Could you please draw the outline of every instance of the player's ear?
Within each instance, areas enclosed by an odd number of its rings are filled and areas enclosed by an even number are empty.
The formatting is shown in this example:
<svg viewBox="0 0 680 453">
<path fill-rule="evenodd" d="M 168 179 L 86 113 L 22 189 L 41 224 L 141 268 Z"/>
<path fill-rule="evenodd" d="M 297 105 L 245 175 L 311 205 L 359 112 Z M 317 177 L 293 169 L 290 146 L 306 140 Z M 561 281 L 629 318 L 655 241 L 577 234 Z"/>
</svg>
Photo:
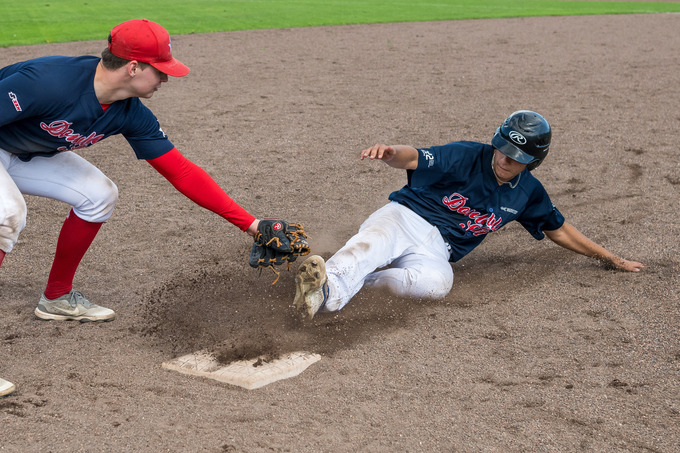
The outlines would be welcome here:
<svg viewBox="0 0 680 453">
<path fill-rule="evenodd" d="M 135 60 L 130 60 L 126 65 L 126 70 L 129 77 L 134 77 L 141 68 L 139 62 Z"/>
</svg>

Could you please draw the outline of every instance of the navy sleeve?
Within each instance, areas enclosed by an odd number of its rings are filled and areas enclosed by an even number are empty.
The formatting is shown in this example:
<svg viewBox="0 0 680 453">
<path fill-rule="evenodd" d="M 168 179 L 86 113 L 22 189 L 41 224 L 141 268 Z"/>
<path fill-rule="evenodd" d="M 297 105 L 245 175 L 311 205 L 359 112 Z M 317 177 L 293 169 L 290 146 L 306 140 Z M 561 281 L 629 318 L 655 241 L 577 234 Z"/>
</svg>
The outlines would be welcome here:
<svg viewBox="0 0 680 453">
<path fill-rule="evenodd" d="M 41 78 L 34 68 L 29 66 L 21 69 L 4 77 L 0 76 L 0 127 L 19 121 L 25 118 L 47 113 L 53 108 L 53 104 L 56 102 L 54 93 L 60 90 L 53 90 L 48 78 Z M 19 67 L 19 64 L 13 66 Z"/>
<path fill-rule="evenodd" d="M 157 119 L 150 109 L 141 103 L 139 99 L 133 98 L 131 103 L 128 120 L 125 128 L 122 133 L 134 151 L 138 159 L 142 159 L 149 160 L 160 156 L 175 148 L 163 131 Z"/>
<path fill-rule="evenodd" d="M 541 186 L 541 190 L 535 191 L 535 197 L 528 203 L 526 208 L 522 213 L 517 220 L 535 239 L 541 240 L 545 237 L 543 231 L 546 230 L 551 231 L 560 228 L 564 223 L 564 217 L 551 201 L 546 191 Z"/>
<path fill-rule="evenodd" d="M 427 148 L 418 148 L 418 165 L 415 171 L 407 171 L 409 187 L 418 187 L 434 185 L 445 177 L 449 180 L 455 180 L 457 172 L 460 168 L 467 168 L 463 163 L 465 159 L 469 159 L 472 155 L 465 152 L 460 143 L 451 143 L 441 146 L 435 146 Z"/>
</svg>

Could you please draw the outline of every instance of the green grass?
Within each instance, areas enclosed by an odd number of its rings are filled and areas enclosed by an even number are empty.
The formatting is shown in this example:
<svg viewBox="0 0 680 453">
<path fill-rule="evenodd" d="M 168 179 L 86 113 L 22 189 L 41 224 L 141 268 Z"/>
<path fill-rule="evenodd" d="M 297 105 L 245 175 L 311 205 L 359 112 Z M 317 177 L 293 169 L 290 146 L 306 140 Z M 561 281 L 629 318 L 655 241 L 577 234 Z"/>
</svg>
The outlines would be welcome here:
<svg viewBox="0 0 680 453">
<path fill-rule="evenodd" d="M 123 21 L 134 18 L 147 18 L 160 23 L 173 34 L 182 34 L 269 28 L 285 28 L 330 25 L 493 18 L 530 16 L 618 14 L 680 12 L 680 3 L 658 2 L 610 1 L 520 0 L 432 0 L 428 1 L 406 0 L 163 0 L 0 0 L 0 47 L 45 43 L 87 40 L 104 40 L 112 27 Z"/>
</svg>

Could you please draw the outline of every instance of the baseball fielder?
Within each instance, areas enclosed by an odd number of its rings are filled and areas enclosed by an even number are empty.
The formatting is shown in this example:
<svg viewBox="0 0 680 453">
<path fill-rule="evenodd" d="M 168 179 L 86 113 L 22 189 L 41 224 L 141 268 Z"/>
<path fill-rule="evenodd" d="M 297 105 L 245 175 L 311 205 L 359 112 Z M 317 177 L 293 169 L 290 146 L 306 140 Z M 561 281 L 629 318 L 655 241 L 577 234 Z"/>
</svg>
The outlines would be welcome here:
<svg viewBox="0 0 680 453">
<path fill-rule="evenodd" d="M 250 235 L 256 234 L 259 221 L 229 197 L 206 172 L 183 156 L 174 146 L 162 130 L 157 118 L 138 98 L 150 98 L 168 80 L 168 76 L 181 77 L 189 74 L 189 68 L 172 56 L 169 33 L 160 25 L 145 19 L 135 19 L 118 25 L 112 29 L 101 58 L 94 56 L 50 56 L 17 63 L 0 69 L 0 262 L 13 248 L 26 222 L 26 205 L 23 194 L 46 197 L 65 202 L 71 207 L 59 235 L 55 256 L 45 289 L 34 314 L 44 320 L 110 321 L 115 317 L 114 311 L 90 302 L 81 292 L 73 290 L 73 278 L 79 263 L 102 225 L 110 218 L 118 198 L 117 186 L 98 169 L 74 152 L 116 134 L 123 134 L 138 158 L 145 160 L 178 190 L 199 205 L 216 213 Z"/>
<path fill-rule="evenodd" d="M 512 113 L 495 132 L 490 145 L 467 141 L 454 142 L 441 146 L 417 149 L 410 146 L 379 144 L 361 151 L 361 159 L 378 159 L 395 168 L 407 170 L 408 184 L 389 195 L 390 202 L 371 215 L 361 226 L 359 232 L 326 262 L 319 256 L 312 255 L 301 264 L 297 272 L 294 304 L 309 320 L 319 311 L 336 311 L 342 309 L 362 287 L 384 288 L 399 296 L 432 299 L 443 298 L 451 290 L 454 276 L 450 262 L 457 261 L 477 247 L 489 233 L 496 231 L 511 221 L 517 221 L 537 240 L 547 237 L 562 247 L 602 261 L 618 269 L 637 272 L 644 267 L 641 263 L 620 258 L 587 238 L 567 222 L 551 201 L 544 187 L 531 173 L 547 156 L 551 139 L 550 124 L 538 113 L 524 110 Z"/>
</svg>

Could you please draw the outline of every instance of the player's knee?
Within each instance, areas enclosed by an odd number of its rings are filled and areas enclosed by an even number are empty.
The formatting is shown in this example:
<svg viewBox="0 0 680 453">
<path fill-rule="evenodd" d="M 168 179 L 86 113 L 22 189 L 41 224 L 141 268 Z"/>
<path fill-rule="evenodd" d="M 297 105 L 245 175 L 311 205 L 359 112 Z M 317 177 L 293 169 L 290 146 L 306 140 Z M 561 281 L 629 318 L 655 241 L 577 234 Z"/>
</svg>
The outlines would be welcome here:
<svg viewBox="0 0 680 453">
<path fill-rule="evenodd" d="M 453 273 L 445 270 L 439 271 L 428 270 L 427 272 L 423 272 L 413 277 L 414 283 L 419 289 L 420 291 L 419 297 L 430 299 L 442 299 L 450 292 L 453 284 Z"/>
<path fill-rule="evenodd" d="M 107 221 L 111 216 L 118 200 L 118 188 L 109 178 L 105 177 L 98 180 L 96 184 L 92 184 L 88 185 L 88 193 L 85 202 L 78 206 L 74 206 L 74 210 L 77 215 L 84 220 L 95 223 L 101 223 Z"/>
<path fill-rule="evenodd" d="M 435 285 L 433 285 L 433 289 L 431 294 L 431 298 L 436 299 L 442 299 L 448 295 L 452 288 L 453 282 L 453 278 L 448 278 L 445 276 L 440 276 L 437 281 Z"/>
<path fill-rule="evenodd" d="M 15 196 L 8 196 L 4 198 L 0 204 L 0 249 L 6 252 L 10 252 L 18 240 L 19 235 L 26 225 L 27 211 L 26 203 L 22 195 L 18 194 Z"/>
<path fill-rule="evenodd" d="M 451 291 L 453 284 L 454 279 L 454 275 L 452 270 L 449 265 L 449 267 L 443 270 L 442 271 L 439 278 L 439 286 L 440 290 L 438 298 L 443 298 Z"/>
</svg>

